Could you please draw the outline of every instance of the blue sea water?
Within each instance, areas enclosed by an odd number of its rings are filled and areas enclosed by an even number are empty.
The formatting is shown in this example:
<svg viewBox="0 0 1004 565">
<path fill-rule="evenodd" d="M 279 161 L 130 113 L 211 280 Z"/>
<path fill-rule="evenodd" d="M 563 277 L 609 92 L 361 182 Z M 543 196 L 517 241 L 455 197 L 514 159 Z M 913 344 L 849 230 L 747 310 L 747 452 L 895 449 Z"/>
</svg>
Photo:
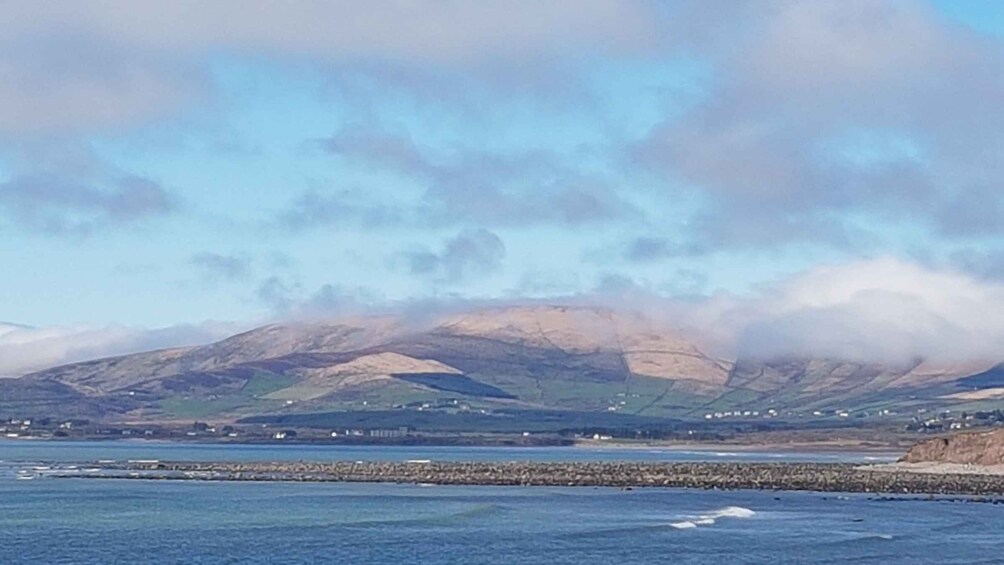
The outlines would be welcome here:
<svg viewBox="0 0 1004 565">
<path fill-rule="evenodd" d="M 472 447 L 426 446 L 349 446 L 339 445 L 181 443 L 138 440 L 86 441 L 0 440 L 0 465 L 5 461 L 58 461 L 152 459 L 183 461 L 340 461 L 344 460 L 383 461 L 402 461 L 412 459 L 426 459 L 448 461 L 674 461 L 745 461 L 878 462 L 895 460 L 899 453 L 842 452 L 788 452 L 711 450 L 707 449 L 608 447 Z"/>
<path fill-rule="evenodd" d="M 836 495 L 829 493 L 588 488 L 431 486 L 380 484 L 268 483 L 46 479 L 18 480 L 10 473 L 0 477 L 0 563 L 545 563 L 550 565 L 599 563 L 1000 563 L 1004 556 L 1004 507 L 946 500 L 877 500 L 866 495 Z M 154 449 L 160 459 L 181 459 L 194 448 L 182 445 L 130 447 L 80 444 L 0 443 L 0 457 L 13 469 L 17 461 L 105 459 L 109 448 L 124 458 L 148 458 L 143 449 Z M 636 450 L 603 455 L 591 450 L 471 450 L 463 448 L 417 449 L 353 448 L 355 459 L 429 458 L 531 460 L 567 460 L 573 457 L 629 458 Z M 191 459 L 305 459 L 349 459 L 340 448 L 303 450 L 294 446 L 249 450 L 261 457 L 241 457 L 246 446 L 211 446 L 212 455 Z"/>
</svg>

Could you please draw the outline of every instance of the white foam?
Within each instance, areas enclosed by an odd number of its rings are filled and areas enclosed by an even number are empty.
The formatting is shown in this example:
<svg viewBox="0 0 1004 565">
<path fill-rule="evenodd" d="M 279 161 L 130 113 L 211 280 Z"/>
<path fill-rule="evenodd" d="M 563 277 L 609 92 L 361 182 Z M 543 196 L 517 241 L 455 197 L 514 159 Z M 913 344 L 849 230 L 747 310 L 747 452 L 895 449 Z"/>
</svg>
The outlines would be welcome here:
<svg viewBox="0 0 1004 565">
<path fill-rule="evenodd" d="M 755 515 L 755 511 L 747 508 L 735 506 L 730 506 L 715 511 L 707 516 L 709 517 L 716 518 L 722 518 L 726 517 L 733 518 L 749 518 Z"/>
<path fill-rule="evenodd" d="M 730 506 L 694 517 L 690 520 L 676 522 L 669 524 L 671 527 L 679 529 L 687 529 L 696 528 L 699 526 L 714 525 L 718 519 L 727 518 L 736 518 L 741 519 L 750 518 L 754 516 L 757 512 L 747 508 L 735 506 Z"/>
<path fill-rule="evenodd" d="M 707 517 L 703 517 L 692 522 L 697 525 L 712 525 L 716 522 L 715 518 Z"/>
</svg>

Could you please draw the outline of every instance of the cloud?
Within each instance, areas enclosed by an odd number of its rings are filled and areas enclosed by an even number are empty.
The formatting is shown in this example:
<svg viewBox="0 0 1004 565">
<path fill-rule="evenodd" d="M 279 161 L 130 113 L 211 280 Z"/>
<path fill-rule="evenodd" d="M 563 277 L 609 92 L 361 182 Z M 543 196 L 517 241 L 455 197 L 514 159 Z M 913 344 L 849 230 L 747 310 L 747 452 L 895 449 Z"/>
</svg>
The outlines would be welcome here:
<svg viewBox="0 0 1004 565">
<path fill-rule="evenodd" d="M 46 133 L 85 128 L 114 128 L 156 119 L 204 96 L 212 88 L 204 66 L 209 56 L 222 54 L 243 57 L 293 58 L 334 64 L 383 62 L 428 67 L 448 65 L 476 68 L 492 61 L 505 62 L 514 70 L 528 63 L 585 49 L 602 53 L 634 52 L 646 48 L 659 36 L 646 3 L 591 0 L 456 2 L 412 2 L 368 3 L 304 0 L 285 2 L 223 0 L 210 4 L 185 0 L 162 5 L 121 0 L 99 0 L 85 3 L 12 3 L 5 6 L 5 16 L 0 26 L 0 79 L 6 87 L 0 95 L 0 131 Z"/>
<path fill-rule="evenodd" d="M 312 291 L 308 291 L 301 282 L 294 277 L 284 277 L 273 275 L 263 280 L 259 285 L 256 292 L 257 298 L 269 309 L 271 317 L 282 320 L 299 321 L 333 320 L 354 316 L 382 314 L 401 311 L 402 304 L 389 302 L 368 289 L 357 287 L 348 287 L 330 283 L 324 284 Z"/>
<path fill-rule="evenodd" d="M 313 188 L 298 195 L 276 218 L 275 223 L 284 230 L 297 232 L 323 226 L 357 225 L 372 228 L 404 223 L 405 219 L 403 211 L 385 203 L 372 201 L 370 196 L 363 190 L 344 190 L 332 193 L 324 193 Z"/>
<path fill-rule="evenodd" d="M 297 303 L 298 295 L 302 290 L 302 286 L 297 282 L 274 275 L 267 278 L 260 283 L 256 291 L 256 297 L 269 308 L 274 312 L 284 313 L 290 310 Z"/>
<path fill-rule="evenodd" d="M 146 329 L 117 326 L 102 327 L 58 326 L 35 328 L 10 324 L 0 324 L 0 376 L 15 376 L 53 366 L 96 358 L 119 355 L 164 348 L 203 344 L 216 341 L 243 329 L 241 325 L 230 323 L 207 322 L 194 325 L 183 325 L 154 329 Z"/>
<path fill-rule="evenodd" d="M 86 235 L 104 228 L 135 224 L 147 219 L 165 215 L 173 211 L 177 205 L 171 194 L 152 179 L 134 176 L 125 176 L 102 182 L 76 182 L 61 175 L 40 174 L 16 177 L 0 183 L 0 212 L 9 223 L 24 229 L 55 235 Z"/>
<path fill-rule="evenodd" d="M 511 153 L 492 152 L 463 148 L 437 152 L 421 147 L 407 134 L 395 134 L 354 126 L 317 141 L 318 145 L 345 165 L 397 175 L 418 188 L 415 198 L 393 201 L 362 189 L 321 192 L 314 188 L 297 196 L 290 205 L 278 215 L 277 223 L 284 228 L 297 230 L 320 225 L 360 225 L 366 227 L 398 226 L 423 227 L 464 224 L 495 226 L 557 225 L 573 227 L 610 222 L 638 215 L 640 211 L 622 196 L 618 181 L 597 173 L 586 172 L 579 162 L 582 156 L 571 157 L 540 150 L 527 150 Z"/>
<path fill-rule="evenodd" d="M 881 258 L 815 267 L 745 296 L 723 293 L 687 302 L 662 301 L 663 315 L 691 328 L 737 355 L 756 358 L 793 357 L 824 357 L 860 361 L 908 362 L 916 357 L 948 362 L 1004 359 L 1004 283 L 982 280 L 952 269 L 927 267 L 893 258 Z"/>
<path fill-rule="evenodd" d="M 191 256 L 190 263 L 198 269 L 208 278 L 234 281 L 246 279 L 251 273 L 251 258 L 240 255 L 228 255 L 211 252 L 201 252 Z"/>
<path fill-rule="evenodd" d="M 625 247 L 622 254 L 624 259 L 631 262 L 640 263 L 653 262 L 669 258 L 695 254 L 702 251 L 697 245 L 680 243 L 664 237 L 650 236 L 642 236 L 630 240 Z"/>
<path fill-rule="evenodd" d="M 720 247 L 767 246 L 795 241 L 816 241 L 852 248 L 866 242 L 875 227 L 910 221 L 927 230 L 949 236 L 1001 233 L 993 212 L 1002 210 L 1004 167 L 994 156 L 1004 150 L 1004 115 L 997 102 L 1004 89 L 1004 53 L 999 42 L 948 20 L 925 3 L 863 0 L 826 0 L 818 2 L 738 2 L 726 13 L 705 2 L 680 3 L 671 19 L 681 47 L 703 60 L 711 67 L 706 99 L 686 115 L 664 121 L 633 149 L 639 162 L 701 195 L 706 205 L 695 221 L 695 239 Z"/>
<path fill-rule="evenodd" d="M 1004 247 L 993 247 L 988 249 L 970 250 L 961 250 L 949 254 L 948 263 L 956 268 L 980 278 L 1000 281 L 1004 281 Z"/>
<path fill-rule="evenodd" d="M 273 318 L 288 320 L 334 320 L 365 315 L 388 316 L 410 323 L 485 308 L 540 304 L 595 306 L 639 312 L 656 321 L 691 335 L 697 342 L 724 357 L 754 359 L 797 358 L 824 358 L 863 362 L 907 363 L 919 359 L 948 363 L 977 361 L 994 362 L 1004 359 L 1004 282 L 983 279 L 949 267 L 934 267 L 887 257 L 820 266 L 795 274 L 745 294 L 718 292 L 708 296 L 693 294 L 683 299 L 617 273 L 604 274 L 592 292 L 537 297 L 479 298 L 448 294 L 432 298 L 389 300 L 366 289 L 329 284 L 308 292 L 295 280 L 272 277 L 261 282 L 258 295 L 273 309 Z M 179 345 L 210 342 L 246 327 L 233 324 L 208 323 L 152 330 L 120 327 L 97 328 L 75 327 L 31 328 L 0 323 L 0 375 L 11 375 L 73 361 Z M 453 268 L 464 275 L 494 268 L 496 255 L 481 253 L 496 244 L 490 234 L 461 234 L 447 242 L 435 260 L 417 267 L 424 275 L 447 276 Z M 686 279 L 694 273 L 677 272 L 677 285 L 701 286 L 703 281 Z"/>
<path fill-rule="evenodd" d="M 397 135 L 357 126 L 352 128 L 347 128 L 327 138 L 319 140 L 318 144 L 328 153 L 339 156 L 347 160 L 355 161 L 378 170 L 386 168 L 409 175 L 428 175 L 433 176 L 437 174 L 437 167 L 431 163 L 408 134 Z"/>
<path fill-rule="evenodd" d="M 104 29 L 98 21 L 58 22 L 61 10 L 76 11 L 87 6 L 97 7 L 95 3 L 63 8 L 14 3 L 4 7 L 11 18 L 0 24 L 0 81 L 7 85 L 0 94 L 0 131 L 23 135 L 62 134 L 87 130 L 113 130 L 125 125 L 144 122 L 169 115 L 186 104 L 205 97 L 209 88 L 206 76 L 193 62 L 151 49 L 139 41 L 127 41 L 113 30 Z"/>
<path fill-rule="evenodd" d="M 859 362 L 906 364 L 921 358 L 937 363 L 996 362 L 1004 358 L 1004 283 L 982 279 L 948 267 L 933 267 L 889 257 L 823 265 L 793 274 L 746 294 L 718 292 L 710 295 L 691 294 L 683 298 L 616 273 L 606 273 L 591 292 L 532 298 L 521 296 L 481 300 L 457 295 L 395 302 L 369 296 L 363 299 L 357 290 L 331 287 L 326 293 L 328 309 L 317 300 L 302 302 L 311 305 L 290 311 L 294 317 L 369 313 L 430 320 L 437 315 L 491 307 L 538 304 L 562 304 L 603 307 L 638 312 L 666 326 L 680 329 L 705 347 L 727 358 L 765 359 L 788 358 L 825 358 Z M 699 276 L 683 271 L 677 273 L 678 285 L 696 287 L 704 285 Z"/>
<path fill-rule="evenodd" d="M 411 273 L 431 277 L 446 283 L 458 283 L 474 277 L 490 274 L 500 269 L 506 254 L 506 248 L 500 237 L 491 231 L 482 228 L 462 230 L 458 235 L 445 241 L 441 250 L 437 252 L 427 251 L 413 252 L 406 255 Z"/>
</svg>

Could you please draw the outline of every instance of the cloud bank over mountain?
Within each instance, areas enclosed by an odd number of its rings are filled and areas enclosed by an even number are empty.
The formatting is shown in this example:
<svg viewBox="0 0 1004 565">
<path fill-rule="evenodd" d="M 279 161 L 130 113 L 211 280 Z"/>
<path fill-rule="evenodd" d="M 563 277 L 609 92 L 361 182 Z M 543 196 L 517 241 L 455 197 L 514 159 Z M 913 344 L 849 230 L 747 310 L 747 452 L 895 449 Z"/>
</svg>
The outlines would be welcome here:
<svg viewBox="0 0 1004 565">
<path fill-rule="evenodd" d="M 368 315 L 394 318 L 404 325 L 426 326 L 443 317 L 484 310 L 528 305 L 565 304 L 608 308 L 645 317 L 662 326 L 681 330 L 722 357 L 767 360 L 790 358 L 824 358 L 850 361 L 903 364 L 922 359 L 938 363 L 1004 361 L 1004 284 L 982 280 L 953 270 L 929 268 L 892 258 L 820 266 L 744 295 L 725 293 L 693 300 L 676 299 L 633 288 L 539 300 L 510 299 L 476 302 L 449 299 L 404 303 L 341 304 L 334 289 L 286 306 L 283 322 L 331 322 Z M 0 374 L 13 375 L 58 364 L 160 348 L 209 343 L 246 328 L 236 324 L 208 323 L 149 330 L 121 327 L 97 328 L 75 327 L 32 328 L 10 325 L 0 326 Z"/>
<path fill-rule="evenodd" d="M 681 314 L 700 331 L 715 335 L 740 356 L 759 358 L 803 356 L 865 361 L 908 362 L 913 359 L 931 359 L 944 362 L 1001 359 L 1004 337 L 1004 284 L 980 280 L 956 271 L 929 268 L 892 258 L 884 258 L 818 267 L 746 296 L 720 295 L 698 303 L 682 307 Z"/>
<path fill-rule="evenodd" d="M 17 376 L 27 372 L 73 362 L 158 349 L 207 343 L 226 337 L 242 328 L 238 325 L 226 323 L 206 323 L 156 329 L 120 327 L 91 328 L 87 327 L 62 327 L 58 326 L 38 328 L 9 324 L 0 324 L 0 377 Z"/>
</svg>

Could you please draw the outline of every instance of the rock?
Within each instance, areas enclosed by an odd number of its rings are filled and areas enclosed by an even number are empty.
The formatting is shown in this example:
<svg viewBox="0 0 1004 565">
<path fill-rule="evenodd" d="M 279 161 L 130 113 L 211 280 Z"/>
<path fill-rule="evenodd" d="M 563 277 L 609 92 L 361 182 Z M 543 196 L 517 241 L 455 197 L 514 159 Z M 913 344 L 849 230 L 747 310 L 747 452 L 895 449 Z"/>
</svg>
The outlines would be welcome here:
<svg viewBox="0 0 1004 565">
<path fill-rule="evenodd" d="M 946 437 L 940 437 L 918 443 L 901 459 L 902 462 L 911 463 L 931 462 L 982 465 L 1004 465 L 1004 428 L 996 431 L 977 433 L 962 433 Z"/>
</svg>

